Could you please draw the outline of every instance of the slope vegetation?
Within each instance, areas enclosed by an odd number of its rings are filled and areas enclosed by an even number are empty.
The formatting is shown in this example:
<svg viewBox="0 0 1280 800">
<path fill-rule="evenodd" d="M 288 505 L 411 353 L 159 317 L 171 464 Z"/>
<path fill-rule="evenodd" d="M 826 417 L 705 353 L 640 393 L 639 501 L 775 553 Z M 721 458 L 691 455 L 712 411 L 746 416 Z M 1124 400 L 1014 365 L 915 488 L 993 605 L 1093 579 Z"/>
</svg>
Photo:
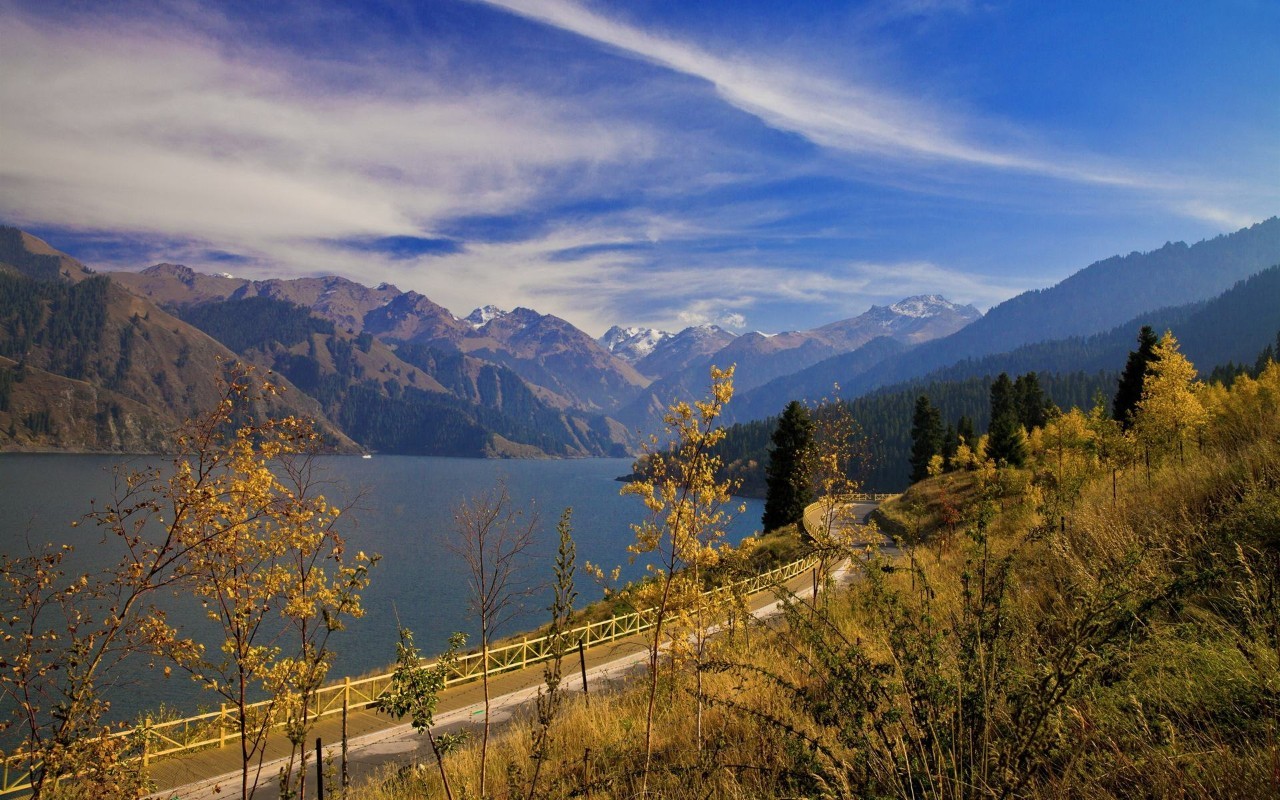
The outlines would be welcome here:
<svg viewBox="0 0 1280 800">
<path fill-rule="evenodd" d="M 643 789 L 663 798 L 788 797 L 1254 798 L 1275 795 L 1275 717 L 1280 705 L 1280 546 L 1280 366 L 1273 364 L 1257 379 L 1195 392 L 1205 415 L 1185 451 L 1150 438 L 1149 459 L 1118 460 L 1090 436 L 1068 437 L 1062 429 L 1033 436 L 1027 469 L 1000 468 L 979 458 L 967 469 L 923 482 L 884 509 L 899 532 L 900 554 L 848 546 L 859 580 L 829 590 L 823 603 L 791 603 L 783 630 L 736 630 L 674 660 L 658 711 L 653 765 L 646 766 L 643 738 L 645 694 L 637 689 L 572 698 L 552 721 L 550 744 L 533 756 L 534 718 L 512 724 L 489 749 L 489 773 L 509 776 L 511 796 L 524 796 L 536 774 L 538 797 L 634 796 Z M 438 773 L 433 770 L 402 770 L 356 793 L 359 800 L 439 794 Z M 476 794 L 479 749 L 470 745 L 444 760 L 456 793 Z"/>
</svg>

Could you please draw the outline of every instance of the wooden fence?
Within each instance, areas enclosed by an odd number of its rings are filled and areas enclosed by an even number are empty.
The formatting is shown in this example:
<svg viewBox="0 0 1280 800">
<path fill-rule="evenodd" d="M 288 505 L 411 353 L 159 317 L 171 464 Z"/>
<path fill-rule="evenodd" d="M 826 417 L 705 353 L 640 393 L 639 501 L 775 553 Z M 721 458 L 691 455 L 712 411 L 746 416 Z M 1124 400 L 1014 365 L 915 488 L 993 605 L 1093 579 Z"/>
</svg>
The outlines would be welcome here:
<svg viewBox="0 0 1280 800">
<path fill-rule="evenodd" d="M 223 746 L 237 740 L 237 712 L 224 704 L 219 710 L 180 719 L 153 722 L 149 718 L 140 726 L 119 732 L 113 736 L 130 738 L 145 768 L 153 759 L 209 746 Z M 489 649 L 487 660 L 480 651 L 460 655 L 445 685 L 450 686 L 478 679 L 487 671 L 491 676 L 548 660 L 552 655 L 552 642 L 547 635 Z M 318 718 L 369 707 L 389 687 L 392 672 L 354 680 L 347 678 L 318 690 L 314 698 L 313 715 Z M 587 648 L 645 631 L 654 625 L 655 609 L 650 608 L 573 628 L 564 635 L 574 648 L 580 643 Z M 708 592 L 708 596 L 733 591 L 748 595 L 776 586 L 812 568 L 815 563 L 812 559 L 802 559 L 770 571 Z M 29 774 L 38 766 L 19 753 L 5 758 L 0 766 L 0 799 L 30 789 Z M 248 713 L 266 713 L 268 701 L 248 706 Z"/>
</svg>

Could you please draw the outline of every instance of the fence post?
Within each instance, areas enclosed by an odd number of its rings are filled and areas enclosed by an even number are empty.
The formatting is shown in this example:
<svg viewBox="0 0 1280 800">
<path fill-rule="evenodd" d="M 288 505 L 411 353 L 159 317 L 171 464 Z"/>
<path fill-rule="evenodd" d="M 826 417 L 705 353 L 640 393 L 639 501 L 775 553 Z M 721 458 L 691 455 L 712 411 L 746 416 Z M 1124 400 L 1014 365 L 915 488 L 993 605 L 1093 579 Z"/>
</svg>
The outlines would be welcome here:
<svg viewBox="0 0 1280 800">
<path fill-rule="evenodd" d="M 226 703 L 220 703 L 220 711 L 218 719 L 219 739 L 219 748 L 224 747 L 226 742 Z"/>
<path fill-rule="evenodd" d="M 527 667 L 528 651 L 528 640 L 526 636 L 522 640 L 522 645 L 521 652 L 522 656 L 521 661 L 521 668 L 523 669 Z"/>
<path fill-rule="evenodd" d="M 350 787 L 350 779 L 348 769 L 348 718 L 350 694 L 350 677 L 344 677 L 344 686 L 342 711 L 341 750 L 341 783 L 344 795 Z"/>
<path fill-rule="evenodd" d="M 142 762 L 144 769 L 149 766 L 150 756 L 150 731 L 152 723 L 151 717 L 147 716 L 144 720 L 142 754 Z"/>
<path fill-rule="evenodd" d="M 324 763 L 321 737 L 317 737 L 315 741 L 316 759 L 317 798 L 323 799 L 325 794 L 324 789 Z"/>
</svg>

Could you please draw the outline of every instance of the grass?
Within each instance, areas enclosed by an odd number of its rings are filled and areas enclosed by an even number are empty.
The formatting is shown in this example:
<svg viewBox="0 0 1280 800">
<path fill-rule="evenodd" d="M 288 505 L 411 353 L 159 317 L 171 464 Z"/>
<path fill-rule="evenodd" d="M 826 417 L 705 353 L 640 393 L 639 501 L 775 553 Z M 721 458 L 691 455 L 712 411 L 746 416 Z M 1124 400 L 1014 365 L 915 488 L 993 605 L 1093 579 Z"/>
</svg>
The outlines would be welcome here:
<svg viewBox="0 0 1280 800">
<path fill-rule="evenodd" d="M 1158 453 L 1150 475 L 1141 463 L 1121 469 L 1113 499 L 1110 465 L 1094 463 L 1092 479 L 1065 495 L 1050 459 L 1036 453 L 1025 470 L 980 469 L 931 478 L 880 509 L 879 521 L 905 545 L 896 562 L 869 555 L 858 583 L 830 591 L 818 608 L 795 603 L 783 627 L 756 627 L 716 639 L 714 653 L 676 665 L 663 682 L 650 796 L 669 798 L 807 797 L 1248 798 L 1280 795 L 1280 417 L 1280 368 L 1273 368 L 1265 386 L 1248 386 L 1210 408 L 1212 421 L 1184 457 Z M 624 685 L 616 691 L 569 699 L 554 725 L 537 797 L 636 797 L 643 760 L 643 692 Z M 512 776 L 489 787 L 493 798 L 527 797 L 533 720 L 525 718 L 502 729 L 489 774 Z M 391 774 L 356 791 L 354 800 L 437 796 L 433 772 Z M 466 746 L 447 760 L 457 796 L 476 796 L 477 750 Z M 700 701 L 705 716 L 701 740 L 693 721 Z"/>
</svg>

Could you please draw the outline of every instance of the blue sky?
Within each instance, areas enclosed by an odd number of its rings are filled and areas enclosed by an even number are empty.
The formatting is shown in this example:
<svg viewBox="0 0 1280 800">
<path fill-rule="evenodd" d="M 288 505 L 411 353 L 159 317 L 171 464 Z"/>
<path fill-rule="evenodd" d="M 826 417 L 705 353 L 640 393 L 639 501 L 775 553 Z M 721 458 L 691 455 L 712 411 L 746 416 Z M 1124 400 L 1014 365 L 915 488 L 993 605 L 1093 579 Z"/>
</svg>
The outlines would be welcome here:
<svg viewBox="0 0 1280 800">
<path fill-rule="evenodd" d="M 1037 0 L 888 0 L 866 3 L 513 0 L 360 3 L 0 2 L 0 221 L 25 227 L 98 268 L 141 268 L 162 260 L 249 277 L 333 274 L 420 291 L 461 316 L 486 303 L 558 314 L 597 336 L 613 323 L 675 329 L 701 322 L 768 331 L 811 328 L 912 294 L 935 293 L 985 308 L 1026 289 L 1050 285 L 1100 257 L 1222 234 L 1280 213 L 1280 4 L 1269 1 L 1044 3 Z"/>
</svg>

